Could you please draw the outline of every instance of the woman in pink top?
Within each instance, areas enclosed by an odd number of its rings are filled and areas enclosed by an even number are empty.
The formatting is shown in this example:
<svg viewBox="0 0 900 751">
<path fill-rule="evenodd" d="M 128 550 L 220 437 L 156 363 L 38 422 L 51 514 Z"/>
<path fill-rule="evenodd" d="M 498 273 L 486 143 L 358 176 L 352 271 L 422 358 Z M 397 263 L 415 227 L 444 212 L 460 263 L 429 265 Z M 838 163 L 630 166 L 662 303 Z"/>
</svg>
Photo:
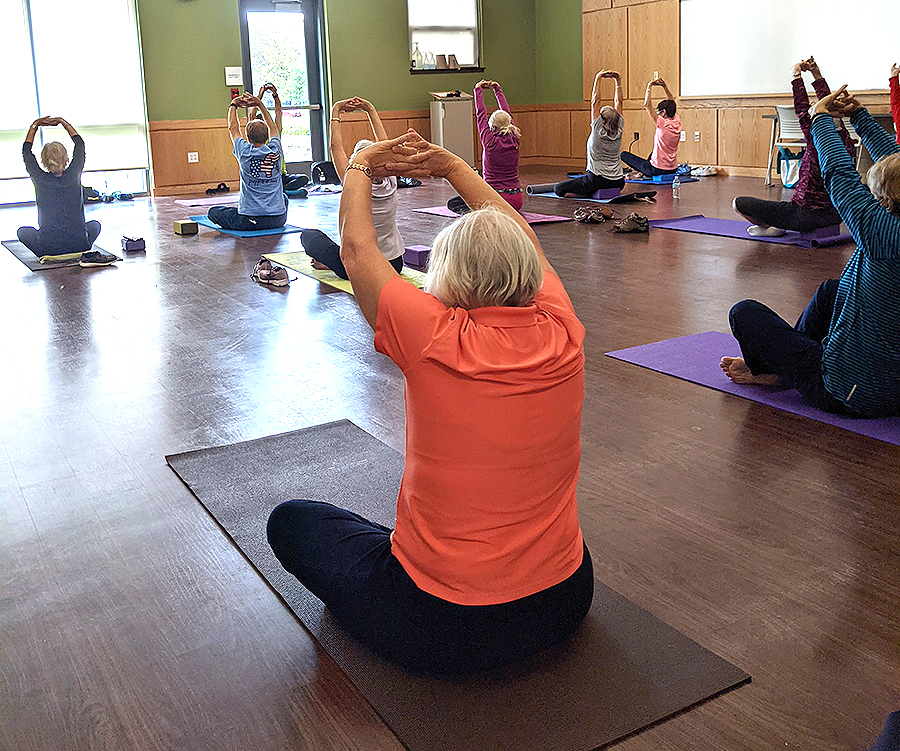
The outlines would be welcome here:
<svg viewBox="0 0 900 751">
<path fill-rule="evenodd" d="M 484 180 L 493 188 L 517 211 L 521 211 L 523 203 L 523 195 L 518 172 L 521 132 L 513 121 L 508 104 L 499 84 L 493 81 L 483 80 L 476 85 L 474 92 L 476 121 L 483 148 L 482 169 Z M 488 118 L 482 91 L 488 88 L 493 89 L 499 106 Z M 459 195 L 448 201 L 448 208 L 460 214 L 466 213 L 470 208 Z"/>
<path fill-rule="evenodd" d="M 648 177 L 675 173 L 678 167 L 677 152 L 682 126 L 679 118 L 676 113 L 677 105 L 673 95 L 661 77 L 648 82 L 645 94 L 644 106 L 648 114 L 655 124 L 654 149 L 648 160 L 627 151 L 621 153 L 621 160 L 632 169 Z M 656 86 L 663 87 L 667 99 L 660 100 L 654 111 L 651 101 L 652 88 Z"/>
<path fill-rule="evenodd" d="M 892 116 L 894 122 L 895 138 L 900 144 L 900 82 L 898 82 L 898 76 L 900 76 L 900 67 L 896 63 L 891 66 L 889 82 L 890 94 L 890 104 Z"/>
<path fill-rule="evenodd" d="M 268 524 L 268 540 L 283 566 L 322 601 L 347 630 L 375 652 L 414 671 L 453 674 L 490 670 L 522 660 L 573 635 L 589 609 L 593 592 L 592 564 L 579 528 L 576 495 L 581 450 L 580 428 L 584 388 L 584 329 L 533 231 L 516 211 L 459 158 L 411 133 L 361 150 L 347 170 L 340 207 L 341 255 L 362 313 L 375 332 L 375 348 L 393 359 L 405 375 L 406 460 L 393 531 L 331 504 L 307 500 L 286 501 L 274 510 Z M 469 205 L 481 206 L 440 232 L 434 242 L 425 292 L 402 280 L 377 248 L 371 214 L 371 181 L 392 174 L 445 177 Z"/>
</svg>

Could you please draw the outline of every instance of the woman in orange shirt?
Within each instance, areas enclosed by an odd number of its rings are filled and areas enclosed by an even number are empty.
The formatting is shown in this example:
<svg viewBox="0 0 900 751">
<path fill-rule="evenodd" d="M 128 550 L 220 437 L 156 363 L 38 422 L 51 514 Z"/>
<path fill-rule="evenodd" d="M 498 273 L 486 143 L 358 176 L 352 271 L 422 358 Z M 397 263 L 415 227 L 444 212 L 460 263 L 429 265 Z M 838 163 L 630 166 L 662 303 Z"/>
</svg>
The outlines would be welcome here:
<svg viewBox="0 0 900 751">
<path fill-rule="evenodd" d="M 584 330 L 563 287 L 526 222 L 461 159 L 411 133 L 361 150 L 347 169 L 340 208 L 341 254 L 363 315 L 375 331 L 375 347 L 402 368 L 406 384 L 406 462 L 394 531 L 330 504 L 305 500 L 288 501 L 273 510 L 268 527 L 269 542 L 283 566 L 325 603 L 339 622 L 373 651 L 414 671 L 455 674 L 488 670 L 519 661 L 572 636 L 589 609 L 594 588 L 591 561 L 579 527 L 575 492 L 581 452 L 580 429 L 584 389 Z M 371 180 L 390 174 L 445 177 L 469 206 L 481 206 L 442 231 L 434 241 L 425 292 L 402 280 L 377 248 L 371 215 Z"/>
</svg>

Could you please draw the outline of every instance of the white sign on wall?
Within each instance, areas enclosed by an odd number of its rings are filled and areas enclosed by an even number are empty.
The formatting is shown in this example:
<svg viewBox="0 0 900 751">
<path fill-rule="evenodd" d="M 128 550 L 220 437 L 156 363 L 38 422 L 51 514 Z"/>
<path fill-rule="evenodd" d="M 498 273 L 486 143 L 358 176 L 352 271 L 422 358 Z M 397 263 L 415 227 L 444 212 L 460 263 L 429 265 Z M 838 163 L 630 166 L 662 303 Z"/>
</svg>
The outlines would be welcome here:
<svg viewBox="0 0 900 751">
<path fill-rule="evenodd" d="M 225 66 L 225 83 L 229 86 L 243 86 L 242 66 Z"/>
</svg>

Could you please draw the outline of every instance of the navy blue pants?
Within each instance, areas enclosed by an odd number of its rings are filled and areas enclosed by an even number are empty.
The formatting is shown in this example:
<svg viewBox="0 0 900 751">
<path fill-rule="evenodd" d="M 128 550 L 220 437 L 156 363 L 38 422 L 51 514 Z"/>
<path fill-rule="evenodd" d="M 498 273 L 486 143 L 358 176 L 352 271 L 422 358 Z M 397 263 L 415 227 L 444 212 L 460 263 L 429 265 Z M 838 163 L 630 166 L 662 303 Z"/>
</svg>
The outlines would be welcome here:
<svg viewBox="0 0 900 751">
<path fill-rule="evenodd" d="M 799 391 L 804 403 L 831 413 L 855 414 L 825 389 L 822 369 L 823 341 L 829 330 L 838 287 L 838 280 L 831 279 L 823 282 L 793 327 L 768 307 L 754 300 L 744 300 L 734 305 L 728 315 L 733 334 L 740 344 L 743 359 L 753 375 L 772 374 L 779 376 L 783 385 Z"/>
<path fill-rule="evenodd" d="M 316 261 L 326 266 L 342 279 L 349 279 L 346 270 L 340 258 L 340 247 L 324 233 L 316 229 L 308 229 L 301 232 L 301 242 L 306 253 Z M 397 273 L 401 273 L 403 266 L 403 259 L 401 255 L 389 262 Z"/>
<path fill-rule="evenodd" d="M 17 231 L 17 236 L 20 242 L 33 252 L 36 257 L 71 254 L 72 253 L 89 251 L 101 231 L 100 221 L 92 220 L 84 223 L 84 236 L 73 237 L 63 238 L 40 230 L 30 226 L 20 227 Z"/>
<path fill-rule="evenodd" d="M 623 151 L 620 156 L 621 160 L 632 169 L 641 173 L 646 176 L 651 177 L 659 175 L 674 174 L 678 169 L 671 169 L 665 170 L 655 167 L 648 159 L 644 159 L 628 151 Z"/>
<path fill-rule="evenodd" d="M 530 596 L 498 605 L 470 606 L 454 604 L 420 590 L 391 553 L 390 530 L 356 514 L 327 503 L 295 499 L 277 506 L 269 518 L 267 532 L 269 543 L 280 563 L 327 606 L 335 618 L 346 630 L 375 653 L 413 672 L 460 675 L 496 669 L 525 659 L 572 636 L 589 610 L 593 594 L 593 574 L 590 556 L 585 545 L 581 567 L 561 583 Z"/>
</svg>

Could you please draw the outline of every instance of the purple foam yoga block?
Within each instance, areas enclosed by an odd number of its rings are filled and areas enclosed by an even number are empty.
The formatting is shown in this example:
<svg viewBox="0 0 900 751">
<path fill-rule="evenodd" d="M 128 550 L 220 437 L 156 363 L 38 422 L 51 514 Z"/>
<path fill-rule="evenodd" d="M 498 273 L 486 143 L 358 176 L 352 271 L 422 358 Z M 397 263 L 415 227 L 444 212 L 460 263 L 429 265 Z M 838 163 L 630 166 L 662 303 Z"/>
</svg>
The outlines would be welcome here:
<svg viewBox="0 0 900 751">
<path fill-rule="evenodd" d="M 600 188 L 592 196 L 594 199 L 603 200 L 614 198 L 621 194 L 621 190 L 618 188 L 608 188 L 604 189 Z"/>
<path fill-rule="evenodd" d="M 425 267 L 431 248 L 423 245 L 415 245 L 413 246 L 407 246 L 403 255 L 403 259 L 406 264 L 417 267 Z"/>
</svg>

